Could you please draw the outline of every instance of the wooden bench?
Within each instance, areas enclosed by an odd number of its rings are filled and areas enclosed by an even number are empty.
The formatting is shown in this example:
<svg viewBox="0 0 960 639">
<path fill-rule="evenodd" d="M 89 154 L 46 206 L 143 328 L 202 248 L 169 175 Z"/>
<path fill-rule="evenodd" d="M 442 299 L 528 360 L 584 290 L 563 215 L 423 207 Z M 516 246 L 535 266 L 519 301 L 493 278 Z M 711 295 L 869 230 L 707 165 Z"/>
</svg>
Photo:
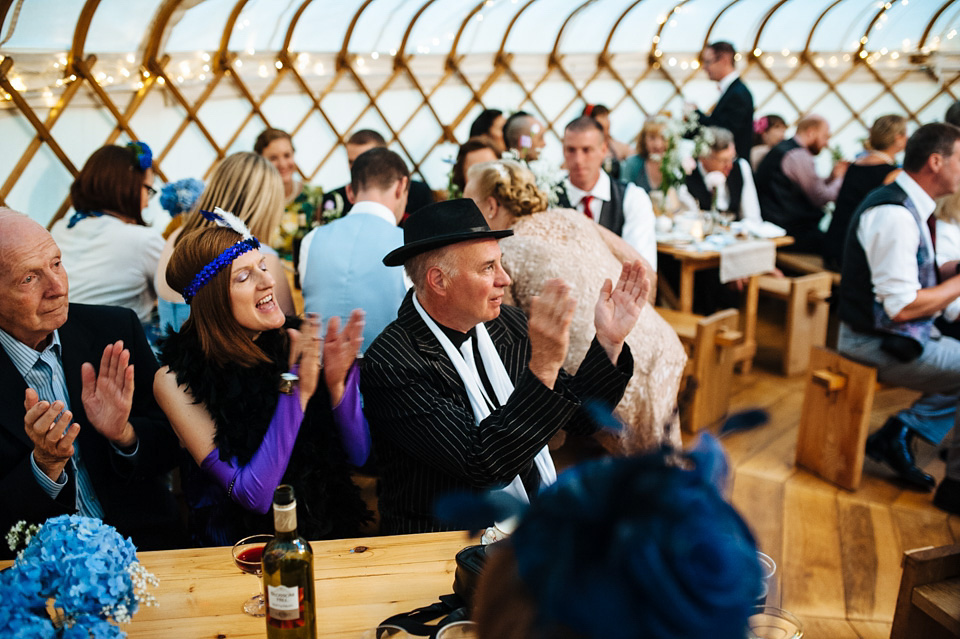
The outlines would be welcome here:
<svg viewBox="0 0 960 639">
<path fill-rule="evenodd" d="M 759 289 L 761 293 L 786 302 L 785 345 L 782 361 L 782 372 L 787 376 L 798 374 L 806 370 L 809 364 L 811 346 L 825 346 L 829 314 L 829 306 L 828 301 L 832 293 L 832 277 L 827 271 L 794 277 L 776 277 L 769 275 L 759 276 Z"/>
<path fill-rule="evenodd" d="M 831 278 L 833 286 L 840 286 L 841 276 L 839 273 L 828 270 L 824 265 L 822 256 L 816 254 L 778 251 L 776 261 L 778 268 L 789 273 L 806 274 L 820 273 L 823 272 L 828 274 Z"/>
<path fill-rule="evenodd" d="M 960 544 L 933 548 L 924 548 L 906 551 L 903 558 L 903 569 L 890 639 L 939 639 L 949 637 L 960 637 Z"/>
<path fill-rule="evenodd" d="M 735 359 L 734 347 L 743 341 L 743 333 L 738 330 L 739 312 L 735 309 L 725 309 L 706 317 L 687 312 L 657 307 L 658 313 L 674 328 L 687 351 L 688 357 L 681 394 L 681 425 L 690 432 L 696 432 L 723 419 L 728 412 Z"/>
<path fill-rule="evenodd" d="M 877 382 L 875 369 L 853 361 L 833 351 L 817 346 L 812 351 L 798 433 L 796 464 L 841 487 L 852 491 L 859 487 L 865 455 L 865 445 Z"/>
</svg>

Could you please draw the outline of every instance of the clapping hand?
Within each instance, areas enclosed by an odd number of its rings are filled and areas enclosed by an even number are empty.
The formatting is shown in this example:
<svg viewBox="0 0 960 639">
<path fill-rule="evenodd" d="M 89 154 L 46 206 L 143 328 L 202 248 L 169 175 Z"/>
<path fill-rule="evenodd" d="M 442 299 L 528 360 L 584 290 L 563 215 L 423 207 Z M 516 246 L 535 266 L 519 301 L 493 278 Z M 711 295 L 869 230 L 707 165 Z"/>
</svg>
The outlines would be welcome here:
<svg viewBox="0 0 960 639">
<path fill-rule="evenodd" d="M 134 390 L 134 367 L 130 363 L 130 351 L 123 348 L 123 341 L 105 346 L 98 374 L 89 362 L 82 364 L 81 371 L 82 387 L 81 398 L 87 418 L 96 430 L 119 448 L 129 448 L 136 443 L 137 437 L 132 425 L 128 422 L 132 406 Z"/>
<path fill-rule="evenodd" d="M 81 428 L 77 423 L 71 424 L 72 413 L 64 410 L 64 402 L 56 401 L 52 404 L 46 401 L 40 401 L 37 392 L 33 389 L 27 388 L 24 405 L 25 410 L 24 425 L 26 433 L 34 444 L 33 457 L 38 468 L 54 481 L 58 480 L 67 462 L 74 452 L 73 443 Z"/>
<path fill-rule="evenodd" d="M 617 363 L 625 339 L 636 323 L 650 288 L 649 280 L 645 276 L 645 268 L 640 260 L 632 262 L 624 262 L 621 274 L 615 287 L 609 278 L 604 283 L 595 310 L 595 325 L 598 342 L 605 350 L 612 363 Z"/>
<path fill-rule="evenodd" d="M 531 344 L 530 370 L 546 386 L 552 389 L 566 357 L 569 345 L 569 332 L 577 302 L 570 295 L 569 286 L 560 279 L 551 279 L 546 282 L 540 295 L 532 298 L 528 320 L 528 332 Z"/>
<path fill-rule="evenodd" d="M 289 352 L 289 366 L 291 370 L 295 365 L 299 365 L 298 375 L 300 379 L 298 383 L 301 408 L 305 410 L 306 406 L 316 389 L 319 377 L 319 338 L 317 337 L 319 329 L 319 320 L 317 316 L 311 313 L 306 316 L 302 322 L 300 330 L 288 329 L 291 344 Z"/>
<path fill-rule="evenodd" d="M 343 396 L 346 377 L 355 360 L 363 341 L 363 331 L 365 324 L 365 313 L 359 309 L 353 309 L 346 325 L 343 330 L 339 331 L 340 322 L 338 317 L 332 317 L 328 323 L 324 341 L 323 360 L 323 372 L 330 396 L 331 406 L 338 406 Z"/>
</svg>

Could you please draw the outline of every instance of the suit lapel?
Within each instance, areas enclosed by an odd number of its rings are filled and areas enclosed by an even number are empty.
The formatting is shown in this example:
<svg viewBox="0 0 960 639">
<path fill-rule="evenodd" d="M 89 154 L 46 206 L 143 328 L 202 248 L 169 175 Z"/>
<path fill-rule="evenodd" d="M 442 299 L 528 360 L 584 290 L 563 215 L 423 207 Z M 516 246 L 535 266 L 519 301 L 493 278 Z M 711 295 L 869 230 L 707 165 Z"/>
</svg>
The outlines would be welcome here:
<svg viewBox="0 0 960 639">
<path fill-rule="evenodd" d="M 4 350 L 0 347 L 0 384 L 3 389 L 6 400 L 0 403 L 0 424 L 25 445 L 32 449 L 33 444 L 24 430 L 24 419 L 25 411 L 23 407 L 24 396 L 27 386 L 25 381 Z"/>
<path fill-rule="evenodd" d="M 84 426 L 87 422 L 81 395 L 82 389 L 81 366 L 85 361 L 89 361 L 94 365 L 95 369 L 99 369 L 99 357 L 92 361 L 90 354 L 91 337 L 87 330 L 78 322 L 71 321 L 75 308 L 72 304 L 67 322 L 59 330 L 61 345 L 61 357 L 74 421 Z M 81 429 L 81 434 L 85 429 Z"/>
<path fill-rule="evenodd" d="M 450 385 L 462 386 L 462 380 L 438 341 L 417 311 L 413 304 L 412 296 L 416 293 L 411 288 L 398 311 L 398 323 L 406 330 L 413 340 L 415 348 L 428 364 L 438 372 Z"/>
</svg>

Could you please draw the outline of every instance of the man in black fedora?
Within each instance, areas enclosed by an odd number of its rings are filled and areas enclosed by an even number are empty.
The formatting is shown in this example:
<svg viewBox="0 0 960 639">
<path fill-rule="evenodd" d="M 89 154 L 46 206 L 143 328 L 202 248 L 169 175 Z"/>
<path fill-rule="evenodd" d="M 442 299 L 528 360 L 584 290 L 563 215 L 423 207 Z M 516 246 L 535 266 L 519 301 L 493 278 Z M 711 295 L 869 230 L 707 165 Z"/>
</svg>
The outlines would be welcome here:
<svg viewBox="0 0 960 639">
<path fill-rule="evenodd" d="M 575 376 L 561 369 L 567 352 L 570 325 L 575 303 L 565 282 L 552 279 L 531 306 L 529 321 L 520 309 L 500 304 L 511 280 L 501 266 L 498 239 L 513 234 L 510 230 L 491 231 L 480 211 L 471 200 L 461 199 L 429 205 L 409 218 L 404 230 L 404 244 L 383 259 L 387 266 L 404 266 L 413 283 L 396 317 L 370 346 L 365 355 L 361 387 L 382 475 L 380 500 L 381 532 L 388 534 L 427 532 L 448 529 L 433 516 L 434 499 L 447 493 L 501 489 L 524 500 L 557 476 L 546 444 L 560 428 L 587 435 L 598 428 L 583 409 L 589 399 L 611 409 L 619 401 L 632 372 L 632 355 L 623 340 L 635 323 L 649 287 L 641 262 L 625 264 L 617 285 L 607 281 L 597 303 L 595 315 L 596 336 Z"/>
</svg>

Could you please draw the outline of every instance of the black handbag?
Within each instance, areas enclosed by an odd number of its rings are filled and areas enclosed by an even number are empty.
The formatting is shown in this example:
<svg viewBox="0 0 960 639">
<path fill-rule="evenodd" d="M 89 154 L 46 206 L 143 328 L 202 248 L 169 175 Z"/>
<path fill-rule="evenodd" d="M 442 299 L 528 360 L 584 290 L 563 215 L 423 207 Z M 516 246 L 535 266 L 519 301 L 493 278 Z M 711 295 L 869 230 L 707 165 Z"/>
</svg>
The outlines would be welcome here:
<svg viewBox="0 0 960 639">
<path fill-rule="evenodd" d="M 394 615 L 383 621 L 379 626 L 398 626 L 413 636 L 434 638 L 441 628 L 448 624 L 469 619 L 473 598 L 486 558 L 486 546 L 476 545 L 467 547 L 457 552 L 455 576 L 453 586 L 454 593 L 440 596 L 438 602 L 404 613 Z M 375 636 L 379 639 L 381 633 L 379 628 Z"/>
</svg>

